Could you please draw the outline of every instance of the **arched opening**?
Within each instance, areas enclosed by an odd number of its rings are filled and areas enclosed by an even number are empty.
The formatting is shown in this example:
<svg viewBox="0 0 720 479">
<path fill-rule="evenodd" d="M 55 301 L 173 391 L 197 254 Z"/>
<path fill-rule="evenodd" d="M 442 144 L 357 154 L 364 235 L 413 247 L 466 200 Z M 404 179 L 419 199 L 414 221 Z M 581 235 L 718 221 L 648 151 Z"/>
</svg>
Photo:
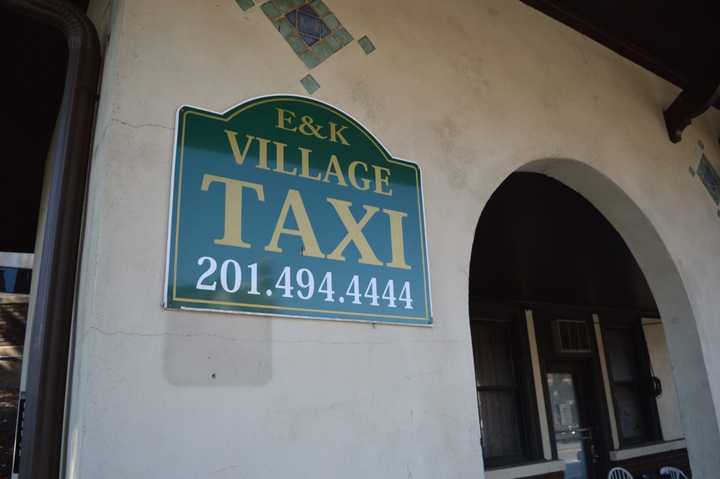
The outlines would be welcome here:
<svg viewBox="0 0 720 479">
<path fill-rule="evenodd" d="M 88 0 L 74 0 L 65 2 L 18 0 L 0 3 L 0 51 L 8 83 L 0 117 L 5 155 L 0 178 L 0 289 L 0 479 L 19 476 L 27 479 L 57 477 L 61 470 L 70 341 L 84 202 L 99 69 L 99 45 L 95 29 L 82 11 L 88 7 Z"/>
<path fill-rule="evenodd" d="M 470 269 L 470 317 L 486 477 L 605 478 L 610 467 L 623 466 L 639 477 L 669 465 L 693 472 L 693 477 L 713 477 L 719 462 L 710 452 L 707 443 L 717 444 L 718 430 L 716 418 L 694 317 L 681 278 L 659 235 L 640 209 L 610 179 L 588 166 L 574 160 L 545 160 L 532 163 L 507 178 L 491 196 L 477 224 Z"/>
</svg>

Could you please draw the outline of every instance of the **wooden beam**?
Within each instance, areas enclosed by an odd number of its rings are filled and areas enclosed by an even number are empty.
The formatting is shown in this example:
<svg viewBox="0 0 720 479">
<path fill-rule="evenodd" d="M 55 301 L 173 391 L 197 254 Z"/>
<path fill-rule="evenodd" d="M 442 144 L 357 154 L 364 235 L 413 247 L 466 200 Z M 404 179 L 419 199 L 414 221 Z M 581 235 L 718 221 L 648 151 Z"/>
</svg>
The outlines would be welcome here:
<svg viewBox="0 0 720 479">
<path fill-rule="evenodd" d="M 693 119 L 703 113 L 709 108 L 720 100 L 720 79 L 716 79 L 692 86 L 682 91 L 668 108 L 663 113 L 670 141 L 677 144 L 682 138 L 682 133 L 686 127 L 690 125 Z"/>
</svg>

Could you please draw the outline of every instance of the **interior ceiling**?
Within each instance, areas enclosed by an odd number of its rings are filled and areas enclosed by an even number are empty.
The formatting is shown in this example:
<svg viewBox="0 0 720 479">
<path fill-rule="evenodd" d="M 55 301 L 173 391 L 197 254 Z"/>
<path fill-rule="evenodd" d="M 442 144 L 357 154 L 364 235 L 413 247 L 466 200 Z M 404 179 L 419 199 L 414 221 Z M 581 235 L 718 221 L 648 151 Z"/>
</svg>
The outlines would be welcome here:
<svg viewBox="0 0 720 479">
<path fill-rule="evenodd" d="M 566 0 L 520 0 L 575 29 L 592 38 L 623 56 L 664 78 L 682 89 L 706 81 L 709 76 L 718 80 L 720 71 L 720 0 L 612 0 L 590 1 Z"/>
<path fill-rule="evenodd" d="M 543 175 L 532 173 L 514 173 L 508 177 L 494 193 L 482 212 L 476 231 L 470 270 L 470 296 L 492 302 L 527 301 L 582 306 L 610 307 L 631 309 L 657 315 L 657 307 L 645 278 L 633 256 L 619 234 L 594 206 L 579 194 L 558 181 Z"/>
</svg>

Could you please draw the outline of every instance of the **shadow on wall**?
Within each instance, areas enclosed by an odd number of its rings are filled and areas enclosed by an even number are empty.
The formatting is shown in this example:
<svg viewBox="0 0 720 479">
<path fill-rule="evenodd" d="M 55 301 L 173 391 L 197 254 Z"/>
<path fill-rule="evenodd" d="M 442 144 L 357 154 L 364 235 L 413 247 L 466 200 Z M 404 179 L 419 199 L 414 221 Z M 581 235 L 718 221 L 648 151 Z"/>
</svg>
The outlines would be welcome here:
<svg viewBox="0 0 720 479">
<path fill-rule="evenodd" d="M 250 317 L 227 314 L 183 313 L 168 313 L 164 352 L 164 372 L 168 381 L 175 386 L 203 386 L 207 387 L 250 386 L 260 386 L 269 382 L 272 375 L 272 320 L 264 317 Z"/>
</svg>

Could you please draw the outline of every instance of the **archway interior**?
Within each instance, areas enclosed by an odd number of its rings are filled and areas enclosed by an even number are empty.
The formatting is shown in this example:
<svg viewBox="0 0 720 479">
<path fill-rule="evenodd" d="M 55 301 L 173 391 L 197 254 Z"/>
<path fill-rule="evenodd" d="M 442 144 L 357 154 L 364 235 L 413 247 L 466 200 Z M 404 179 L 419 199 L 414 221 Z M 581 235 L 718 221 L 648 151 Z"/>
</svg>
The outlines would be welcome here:
<svg viewBox="0 0 720 479">
<path fill-rule="evenodd" d="M 63 93 L 68 59 L 67 41 L 60 30 L 18 13 L 8 7 L 0 5 L 0 55 L 3 59 L 4 93 L 0 110 L 0 129 L 3 141 L 3 156 L 0 175 L 0 479 L 9 478 L 17 469 L 19 454 L 14 444 L 19 436 L 16 422 L 20 393 L 21 373 L 24 357 L 24 347 L 31 296 L 32 272 L 36 258 L 38 227 L 41 223 L 42 195 L 48 153 L 52 142 Z M 75 5 L 84 10 L 87 6 L 87 0 L 73 0 Z"/>
<path fill-rule="evenodd" d="M 556 180 L 541 174 L 518 172 L 509 176 L 494 193 L 483 211 L 477 227 L 471 262 L 470 296 L 486 301 L 531 301 L 581 306 L 612 307 L 642 311 L 649 315 L 657 316 L 657 305 L 640 268 L 620 235 L 595 207 L 578 193 Z"/>
<path fill-rule="evenodd" d="M 509 176 L 494 193 L 482 213 L 476 231 L 470 265 L 470 314 L 485 468 L 508 468 L 535 461 L 547 461 L 567 478 L 583 479 L 605 477 L 610 467 L 623 466 L 638 475 L 657 472 L 662 462 L 689 470 L 689 459 L 682 440 L 683 433 L 664 331 L 655 300 L 640 266 L 616 229 L 587 199 L 559 181 L 539 173 L 517 172 Z M 651 444 L 664 444 L 649 454 L 646 447 Z"/>
</svg>

